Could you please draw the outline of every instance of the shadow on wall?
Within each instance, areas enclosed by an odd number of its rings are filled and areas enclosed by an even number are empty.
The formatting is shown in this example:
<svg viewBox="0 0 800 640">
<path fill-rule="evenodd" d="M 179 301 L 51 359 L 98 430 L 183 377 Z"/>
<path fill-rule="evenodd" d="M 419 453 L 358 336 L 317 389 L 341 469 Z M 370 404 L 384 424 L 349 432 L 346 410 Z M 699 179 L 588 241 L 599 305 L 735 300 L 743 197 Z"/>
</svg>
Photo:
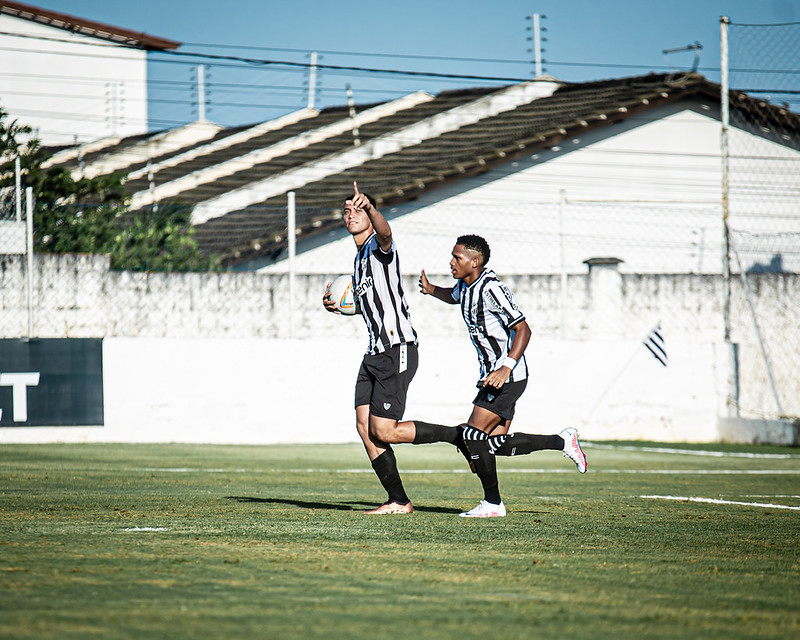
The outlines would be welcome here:
<svg viewBox="0 0 800 640">
<path fill-rule="evenodd" d="M 782 254 L 774 254 L 772 258 L 768 264 L 759 263 L 757 262 L 752 265 L 747 271 L 748 274 L 757 273 L 784 273 Z"/>
</svg>

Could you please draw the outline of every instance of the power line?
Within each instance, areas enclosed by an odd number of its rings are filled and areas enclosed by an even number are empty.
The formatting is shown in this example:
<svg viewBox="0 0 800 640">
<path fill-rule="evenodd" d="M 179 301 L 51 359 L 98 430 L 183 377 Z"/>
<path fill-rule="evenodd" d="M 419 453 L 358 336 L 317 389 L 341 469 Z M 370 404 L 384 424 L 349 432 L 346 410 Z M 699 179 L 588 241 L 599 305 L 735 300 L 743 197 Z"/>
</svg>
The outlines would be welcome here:
<svg viewBox="0 0 800 640">
<path fill-rule="evenodd" d="M 269 66 L 274 67 L 285 66 L 304 70 L 313 67 L 335 71 L 345 71 L 418 77 L 492 81 L 497 82 L 521 82 L 531 79 L 527 77 L 494 76 L 378 68 L 349 65 L 333 65 L 321 63 L 301 62 L 186 51 L 158 51 L 150 54 L 194 59 L 190 64 L 196 64 L 197 59 L 235 62 L 250 66 Z M 476 58 L 463 58 L 444 56 L 433 56 L 335 51 L 324 51 L 330 55 L 346 55 L 363 57 L 432 60 L 459 62 L 477 62 L 499 64 L 529 64 L 529 61 Z M 672 70 L 675 66 L 610 63 L 559 61 L 548 60 L 547 64 L 553 66 L 592 68 L 654 70 Z M 308 53 L 308 51 L 297 49 L 194 43 L 193 46 L 199 46 L 220 48 Z M 800 69 L 740 69 L 732 68 L 730 72 L 743 73 L 800 74 Z M 74 40 L 5 32 L 0 32 L 1 35 L 38 40 L 76 44 Z M 91 43 L 91 46 L 115 49 L 132 49 L 142 52 L 140 48 L 122 44 Z M 52 51 L 29 49 L 18 49 L 5 47 L 0 50 L 35 53 L 53 53 Z M 60 52 L 61 55 L 97 57 L 94 53 Z M 697 70 L 707 72 L 718 72 L 720 67 L 701 67 Z M 148 58 L 153 62 L 172 62 L 172 61 Z M 104 56 L 110 58 L 131 59 L 125 56 Z M 176 61 L 181 64 L 188 63 Z M 216 66 L 222 66 L 219 62 Z"/>
<path fill-rule="evenodd" d="M 435 60 L 461 62 L 495 63 L 504 64 L 529 64 L 529 60 L 515 60 L 484 58 L 461 57 L 405 54 L 396 54 L 325 50 L 315 50 L 321 55 L 341 55 L 359 57 L 390 58 L 399 58 L 421 60 Z M 279 48 L 243 45 L 231 45 L 204 43 L 183 43 L 188 46 L 195 46 L 215 48 L 258 50 L 308 54 L 310 50 L 304 49 Z"/>
</svg>

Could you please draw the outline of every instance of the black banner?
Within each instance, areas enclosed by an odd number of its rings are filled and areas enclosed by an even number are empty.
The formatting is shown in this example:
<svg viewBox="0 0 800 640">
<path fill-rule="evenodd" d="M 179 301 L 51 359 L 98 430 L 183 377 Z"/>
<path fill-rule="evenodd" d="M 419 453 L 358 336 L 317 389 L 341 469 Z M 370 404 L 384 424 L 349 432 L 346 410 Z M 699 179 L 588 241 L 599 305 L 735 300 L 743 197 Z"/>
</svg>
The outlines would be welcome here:
<svg viewBox="0 0 800 640">
<path fill-rule="evenodd" d="M 104 424 L 103 404 L 102 339 L 0 339 L 0 427 L 100 425 Z"/>
</svg>

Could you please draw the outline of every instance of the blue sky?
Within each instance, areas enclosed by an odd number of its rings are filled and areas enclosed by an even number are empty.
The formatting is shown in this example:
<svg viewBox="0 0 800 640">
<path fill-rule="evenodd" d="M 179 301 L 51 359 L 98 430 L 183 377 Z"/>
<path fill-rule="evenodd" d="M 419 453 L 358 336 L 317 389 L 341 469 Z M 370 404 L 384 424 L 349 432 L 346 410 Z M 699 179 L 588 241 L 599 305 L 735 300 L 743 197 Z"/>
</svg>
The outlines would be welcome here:
<svg viewBox="0 0 800 640">
<path fill-rule="evenodd" d="M 533 69 L 528 15 L 543 14 L 545 73 L 573 82 L 691 69 L 695 61 L 693 50 L 664 54 L 663 50 L 701 43 L 698 71 L 713 81 L 719 81 L 719 16 L 726 15 L 736 24 L 800 22 L 799 0 L 457 0 L 227 0 L 28 0 L 31 4 L 183 42 L 179 51 L 258 59 L 257 65 L 231 60 L 205 60 L 189 56 L 153 55 L 149 67 L 152 129 L 167 128 L 196 118 L 197 110 L 194 88 L 197 63 L 205 64 L 208 118 L 227 126 L 266 120 L 303 107 L 308 103 L 308 70 L 279 64 L 309 62 L 311 51 L 317 51 L 321 65 L 357 67 L 361 70 L 319 69 L 314 106 L 345 105 L 348 84 L 358 105 L 390 99 L 421 89 L 435 93 L 444 89 L 505 84 L 533 76 Z M 479 76 L 484 78 L 436 78 L 387 73 L 391 70 Z"/>
</svg>

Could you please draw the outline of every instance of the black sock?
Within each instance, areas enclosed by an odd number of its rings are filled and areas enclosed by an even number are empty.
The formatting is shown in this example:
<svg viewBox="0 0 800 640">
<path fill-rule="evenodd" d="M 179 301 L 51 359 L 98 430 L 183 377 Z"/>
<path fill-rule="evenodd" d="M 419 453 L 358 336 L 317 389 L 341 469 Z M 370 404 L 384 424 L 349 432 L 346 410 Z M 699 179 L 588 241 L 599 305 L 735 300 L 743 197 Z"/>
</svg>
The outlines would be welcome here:
<svg viewBox="0 0 800 640">
<path fill-rule="evenodd" d="M 396 458 L 393 451 L 389 446 L 384 453 L 380 455 L 372 461 L 372 466 L 382 485 L 387 492 L 389 501 L 405 504 L 410 501 L 404 490 L 401 478 L 397 469 Z"/>
<path fill-rule="evenodd" d="M 558 435 L 539 435 L 520 433 L 514 433 L 506 435 L 494 436 L 489 438 L 488 443 L 490 452 L 495 455 L 509 456 L 522 455 L 541 450 L 563 450 L 564 444 L 563 438 Z"/>
<path fill-rule="evenodd" d="M 413 444 L 420 444 L 440 442 L 445 442 L 453 444 L 459 439 L 460 435 L 458 427 L 451 427 L 414 420 L 416 431 Z"/>
<path fill-rule="evenodd" d="M 490 453 L 488 440 L 484 438 L 482 439 L 466 439 L 465 441 L 470 452 L 475 471 L 481 482 L 484 492 L 484 499 L 493 504 L 500 504 L 502 501 L 499 491 L 499 484 L 497 476 L 495 457 Z"/>
</svg>

